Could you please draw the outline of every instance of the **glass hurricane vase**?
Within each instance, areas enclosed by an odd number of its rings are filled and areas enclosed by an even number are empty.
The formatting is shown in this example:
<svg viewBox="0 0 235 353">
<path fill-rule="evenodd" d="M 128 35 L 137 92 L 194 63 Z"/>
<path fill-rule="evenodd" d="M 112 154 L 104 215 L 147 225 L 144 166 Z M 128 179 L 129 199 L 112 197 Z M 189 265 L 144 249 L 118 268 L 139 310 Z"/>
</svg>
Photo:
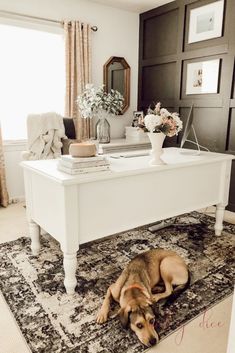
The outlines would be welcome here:
<svg viewBox="0 0 235 353">
<path fill-rule="evenodd" d="M 109 114 L 105 111 L 101 111 L 99 112 L 98 113 L 98 118 L 99 118 L 96 124 L 96 137 L 100 144 L 101 143 L 110 143 L 110 125 L 107 119 L 106 118 L 108 115 Z"/>
</svg>

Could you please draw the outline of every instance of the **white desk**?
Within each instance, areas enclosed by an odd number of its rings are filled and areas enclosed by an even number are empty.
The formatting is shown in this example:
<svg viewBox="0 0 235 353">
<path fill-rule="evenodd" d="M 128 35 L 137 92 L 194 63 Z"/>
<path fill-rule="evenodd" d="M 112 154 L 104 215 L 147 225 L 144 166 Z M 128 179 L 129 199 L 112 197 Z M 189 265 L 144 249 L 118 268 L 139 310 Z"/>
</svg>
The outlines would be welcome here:
<svg viewBox="0 0 235 353">
<path fill-rule="evenodd" d="M 74 293 L 76 282 L 75 273 L 77 265 L 76 255 L 80 244 L 102 237 L 149 223 L 175 216 L 212 205 L 217 205 L 215 228 L 216 235 L 221 235 L 224 210 L 228 202 L 231 162 L 234 157 L 230 155 L 204 152 L 199 156 L 181 155 L 177 148 L 166 148 L 163 158 L 167 164 L 162 166 L 150 167 L 148 163 L 150 157 L 146 156 L 131 158 L 110 158 L 112 171 L 73 176 L 63 173 L 56 169 L 57 160 L 26 161 L 21 163 L 24 169 L 24 173 L 27 213 L 32 252 L 37 255 L 40 249 L 40 241 L 39 236 L 41 227 L 59 241 L 64 255 L 65 285 L 68 294 Z"/>
</svg>

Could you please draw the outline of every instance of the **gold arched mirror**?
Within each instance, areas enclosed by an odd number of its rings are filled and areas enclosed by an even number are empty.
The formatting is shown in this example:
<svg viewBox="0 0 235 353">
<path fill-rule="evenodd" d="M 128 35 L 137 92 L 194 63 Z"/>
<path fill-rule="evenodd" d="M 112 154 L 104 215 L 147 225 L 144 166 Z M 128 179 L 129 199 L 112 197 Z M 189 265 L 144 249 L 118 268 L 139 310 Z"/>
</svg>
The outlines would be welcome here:
<svg viewBox="0 0 235 353">
<path fill-rule="evenodd" d="M 123 57 L 115 57 L 113 56 L 109 58 L 109 59 L 104 65 L 104 83 L 106 91 L 108 92 L 112 89 L 119 91 L 123 96 L 124 97 L 124 101 L 123 108 L 121 114 L 122 114 L 126 111 L 129 106 L 130 100 L 130 67 L 126 61 Z"/>
</svg>

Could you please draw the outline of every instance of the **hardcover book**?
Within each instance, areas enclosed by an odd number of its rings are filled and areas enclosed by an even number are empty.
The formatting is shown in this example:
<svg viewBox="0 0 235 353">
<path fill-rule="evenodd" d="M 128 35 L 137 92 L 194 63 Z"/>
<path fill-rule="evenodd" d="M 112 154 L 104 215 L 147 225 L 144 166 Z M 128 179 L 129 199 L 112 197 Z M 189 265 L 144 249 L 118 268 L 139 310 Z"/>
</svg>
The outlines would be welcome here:
<svg viewBox="0 0 235 353">
<path fill-rule="evenodd" d="M 74 175 L 81 174 L 90 173 L 94 173 L 104 171 L 108 171 L 109 169 L 109 165 L 99 166 L 90 167 L 86 168 L 87 167 L 79 168 L 72 168 L 66 167 L 60 164 L 58 164 L 57 167 L 58 170 L 64 172 L 68 174 Z"/>
</svg>

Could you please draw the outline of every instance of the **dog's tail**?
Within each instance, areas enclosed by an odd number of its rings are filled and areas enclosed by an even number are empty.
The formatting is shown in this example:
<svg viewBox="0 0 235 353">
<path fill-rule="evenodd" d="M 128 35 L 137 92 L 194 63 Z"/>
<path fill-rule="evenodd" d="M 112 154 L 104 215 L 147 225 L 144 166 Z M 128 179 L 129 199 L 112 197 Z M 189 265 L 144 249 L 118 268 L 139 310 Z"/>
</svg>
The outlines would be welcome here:
<svg viewBox="0 0 235 353">
<path fill-rule="evenodd" d="M 186 283 L 181 285 L 177 285 L 173 290 L 172 294 L 168 297 L 164 305 L 166 304 L 170 304 L 171 303 L 184 291 L 189 287 L 191 278 L 190 273 L 188 270 L 188 279 Z"/>
</svg>

